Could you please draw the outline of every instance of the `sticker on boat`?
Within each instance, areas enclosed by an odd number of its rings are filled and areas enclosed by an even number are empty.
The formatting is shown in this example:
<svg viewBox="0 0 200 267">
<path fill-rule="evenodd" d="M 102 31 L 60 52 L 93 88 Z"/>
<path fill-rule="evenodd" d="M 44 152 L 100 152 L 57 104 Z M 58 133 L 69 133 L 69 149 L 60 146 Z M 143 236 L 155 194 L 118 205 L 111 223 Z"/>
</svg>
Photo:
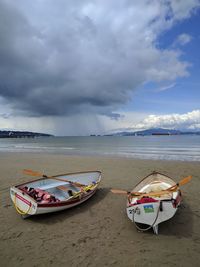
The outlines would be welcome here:
<svg viewBox="0 0 200 267">
<path fill-rule="evenodd" d="M 150 213 L 154 212 L 154 208 L 153 205 L 145 205 L 143 206 L 144 208 L 145 213 Z"/>
</svg>

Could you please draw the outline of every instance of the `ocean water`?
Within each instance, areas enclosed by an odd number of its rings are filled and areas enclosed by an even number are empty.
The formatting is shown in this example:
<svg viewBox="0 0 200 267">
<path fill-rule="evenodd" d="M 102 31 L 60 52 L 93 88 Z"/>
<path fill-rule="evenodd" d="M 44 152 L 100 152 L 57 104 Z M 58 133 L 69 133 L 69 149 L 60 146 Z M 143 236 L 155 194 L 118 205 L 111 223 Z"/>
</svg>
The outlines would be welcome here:
<svg viewBox="0 0 200 267">
<path fill-rule="evenodd" d="M 48 153 L 70 155 L 86 155 L 90 156 L 94 155 L 105 156 L 112 156 L 145 159 L 177 160 L 188 161 L 200 161 L 200 136 L 196 135 L 177 136 L 140 136 L 118 137 L 108 136 L 74 137 L 50 137 L 32 138 L 0 139 L 0 152 L 27 152 Z"/>
</svg>

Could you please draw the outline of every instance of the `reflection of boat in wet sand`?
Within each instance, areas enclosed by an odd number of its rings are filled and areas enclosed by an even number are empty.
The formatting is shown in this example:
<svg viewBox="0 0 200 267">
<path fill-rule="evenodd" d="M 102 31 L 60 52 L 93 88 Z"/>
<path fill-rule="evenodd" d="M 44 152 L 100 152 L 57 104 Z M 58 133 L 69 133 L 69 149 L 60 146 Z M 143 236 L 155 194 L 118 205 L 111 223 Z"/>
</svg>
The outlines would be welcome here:
<svg viewBox="0 0 200 267">
<path fill-rule="evenodd" d="M 158 234 L 158 227 L 159 223 L 166 221 L 174 216 L 181 201 L 181 192 L 179 186 L 183 185 L 190 181 L 192 177 L 190 176 L 183 179 L 178 183 L 174 182 L 171 178 L 165 175 L 158 172 L 153 172 L 147 176 L 138 183 L 131 192 L 127 192 L 122 190 L 113 189 L 112 192 L 115 193 L 119 193 L 123 194 L 125 192 L 127 195 L 127 214 L 129 219 L 135 224 L 137 229 L 144 231 L 148 230 L 153 227 L 154 233 Z M 142 226 L 139 224 L 145 224 L 147 227 Z"/>
<path fill-rule="evenodd" d="M 40 173 L 29 170 L 23 170 L 26 174 L 34 176 L 38 176 L 41 178 L 36 180 L 26 183 L 21 184 L 10 188 L 10 192 L 11 198 L 17 211 L 24 217 L 38 214 L 54 212 L 59 211 L 73 207 L 80 204 L 90 198 L 96 191 L 101 179 L 101 172 L 97 171 L 79 172 L 75 173 L 63 174 L 49 177 L 45 176 Z"/>
</svg>

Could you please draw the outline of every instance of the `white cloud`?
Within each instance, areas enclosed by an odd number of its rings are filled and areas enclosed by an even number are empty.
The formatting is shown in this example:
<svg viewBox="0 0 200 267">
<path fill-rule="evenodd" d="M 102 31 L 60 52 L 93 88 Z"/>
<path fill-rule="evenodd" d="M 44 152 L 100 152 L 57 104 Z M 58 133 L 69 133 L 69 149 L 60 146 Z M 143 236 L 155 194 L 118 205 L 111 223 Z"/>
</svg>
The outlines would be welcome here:
<svg viewBox="0 0 200 267">
<path fill-rule="evenodd" d="M 176 83 L 172 83 L 172 84 L 167 85 L 159 87 L 160 88 L 155 89 L 155 92 L 160 92 L 165 91 L 172 88 L 176 86 Z"/>
<path fill-rule="evenodd" d="M 199 129 L 200 131 L 200 110 L 196 110 L 183 114 L 179 114 L 159 115 L 150 115 L 140 122 L 140 123 L 132 125 L 132 129 L 138 129 L 136 130 L 152 128 L 157 128 L 162 127 L 160 128 L 179 129 Z"/>
<path fill-rule="evenodd" d="M 189 17 L 194 10 L 190 7 L 199 7 L 200 5 L 200 4 L 199 0 L 170 0 L 172 1 L 167 1 L 171 3 L 172 12 L 173 12 L 175 18 L 178 20 L 184 19 Z"/>
<path fill-rule="evenodd" d="M 175 42 L 175 44 L 179 44 L 183 46 L 184 45 L 188 43 L 192 40 L 192 38 L 189 34 L 183 33 L 184 34 L 180 34 L 177 38 Z"/>
</svg>

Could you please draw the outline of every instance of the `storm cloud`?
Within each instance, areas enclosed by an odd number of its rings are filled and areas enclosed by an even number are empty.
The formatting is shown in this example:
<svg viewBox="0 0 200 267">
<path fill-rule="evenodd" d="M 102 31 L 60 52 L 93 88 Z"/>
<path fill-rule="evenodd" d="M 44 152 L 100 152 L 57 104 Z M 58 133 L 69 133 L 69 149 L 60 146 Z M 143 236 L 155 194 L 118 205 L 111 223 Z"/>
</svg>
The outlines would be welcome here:
<svg viewBox="0 0 200 267">
<path fill-rule="evenodd" d="M 160 34 L 170 28 L 179 20 L 189 17 L 199 2 L 194 0 L 182 1 L 151 1 L 147 0 L 141 1 L 107 1 L 101 0 L 91 1 L 87 0 L 77 1 L 12 1 L 0 0 L 0 97 L 11 106 L 15 114 L 38 117 L 43 116 L 69 116 L 73 114 L 99 114 L 116 118 L 118 116 L 115 112 L 121 107 L 128 102 L 133 91 L 137 89 L 141 84 L 151 81 L 157 82 L 168 81 L 173 81 L 178 77 L 187 75 L 187 62 L 181 61 L 179 52 L 171 49 L 160 50 L 157 41 Z"/>
</svg>

